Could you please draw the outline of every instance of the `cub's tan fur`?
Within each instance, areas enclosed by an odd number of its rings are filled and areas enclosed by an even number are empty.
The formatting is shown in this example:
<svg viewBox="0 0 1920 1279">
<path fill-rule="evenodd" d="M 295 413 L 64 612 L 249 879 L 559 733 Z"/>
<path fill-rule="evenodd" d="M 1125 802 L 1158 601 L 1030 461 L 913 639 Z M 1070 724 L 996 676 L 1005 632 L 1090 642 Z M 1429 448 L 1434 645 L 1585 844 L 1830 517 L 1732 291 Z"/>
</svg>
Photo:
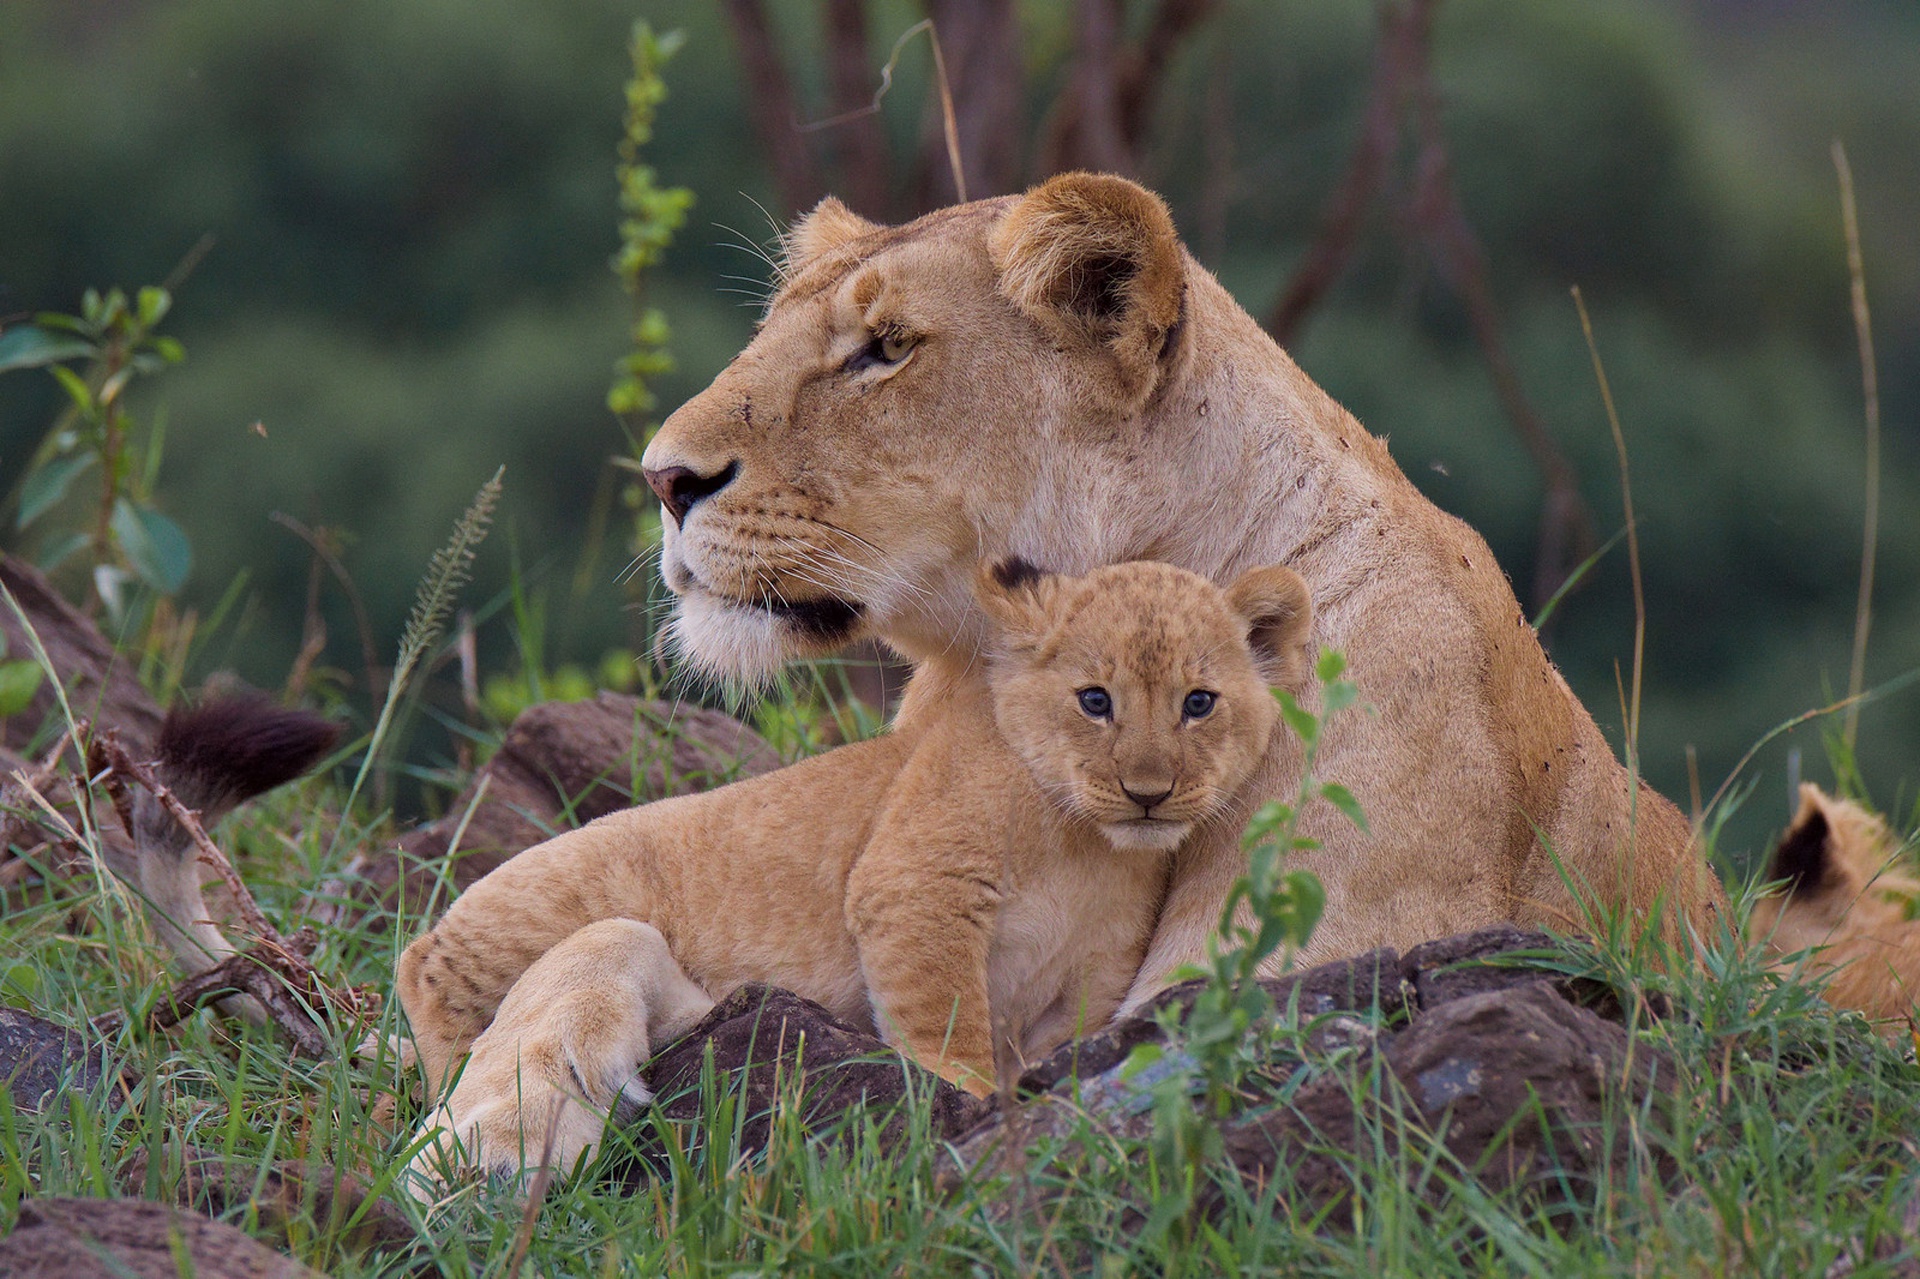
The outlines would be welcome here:
<svg viewBox="0 0 1920 1279">
<path fill-rule="evenodd" d="M 1811 972 L 1829 974 L 1828 997 L 1839 1006 L 1860 1010 L 1895 1033 L 1913 1026 L 1920 999 L 1920 922 L 1911 917 L 1912 904 L 1920 898 L 1920 881 L 1898 870 L 1903 850 L 1883 820 L 1851 801 L 1830 796 L 1811 784 L 1803 784 L 1799 810 L 1773 856 L 1767 879 L 1785 881 L 1782 891 L 1756 901 L 1748 924 L 1751 935 L 1782 957 L 1810 951 L 1803 963 Z"/>
<path fill-rule="evenodd" d="M 917 663 L 900 727 L 939 715 L 985 642 L 986 620 L 968 588 L 977 564 L 1016 555 L 1067 573 L 1138 558 L 1164 560 L 1225 584 L 1252 565 L 1286 563 L 1304 578 L 1315 600 L 1315 641 L 1341 649 L 1370 713 L 1341 717 L 1321 744 L 1320 768 L 1361 800 L 1370 831 L 1318 814 L 1305 823 L 1322 847 L 1301 860 L 1326 884 L 1329 907 L 1304 957 L 1309 962 L 1502 922 L 1581 928 L 1591 907 L 1690 924 L 1706 937 L 1723 896 L 1676 808 L 1630 778 L 1545 654 L 1485 541 L 1417 492 L 1376 439 L 1313 383 L 1180 245 L 1162 201 L 1122 178 L 1069 173 L 1021 195 L 947 208 L 895 229 L 867 223 L 830 199 L 794 229 L 782 285 L 749 347 L 659 430 L 643 460 L 669 514 L 661 573 L 678 598 L 674 635 L 694 663 L 733 679 L 763 678 L 784 661 L 876 635 Z M 1177 851 L 1172 888 L 1129 1003 L 1150 997 L 1177 964 L 1199 960 L 1241 859 L 1231 831 L 1203 827 Z M 1296 745 L 1279 736 L 1252 789 L 1259 800 L 1291 793 L 1300 768 Z"/>
<path fill-rule="evenodd" d="M 1284 567 L 1249 570 L 1224 593 L 1203 578 L 1158 562 L 1111 566 L 1079 578 L 1053 577 L 1015 561 L 977 583 L 982 607 L 995 621 L 984 674 L 960 680 L 938 710 L 883 738 L 841 748 L 777 773 L 612 815 L 521 854 L 468 890 L 401 958 L 397 984 L 430 1086 L 437 1087 L 470 1044 L 473 1054 L 443 1110 L 430 1120 L 491 1166 L 538 1163 L 553 1124 L 552 1158 L 564 1167 L 598 1138 L 602 1117 L 622 1099 L 645 1100 L 635 1074 L 656 1045 L 682 1032 L 745 981 L 775 982 L 819 1001 L 847 1021 L 874 1026 L 911 1055 L 975 1091 L 1114 1013 L 1137 975 L 1165 888 L 1172 849 L 1197 828 L 1236 834 L 1247 813 L 1240 792 L 1265 755 L 1278 713 L 1267 686 L 1304 687 L 1310 606 L 1301 579 Z M 445 1154 L 433 1143 L 418 1161 L 425 1170 Z"/>
</svg>

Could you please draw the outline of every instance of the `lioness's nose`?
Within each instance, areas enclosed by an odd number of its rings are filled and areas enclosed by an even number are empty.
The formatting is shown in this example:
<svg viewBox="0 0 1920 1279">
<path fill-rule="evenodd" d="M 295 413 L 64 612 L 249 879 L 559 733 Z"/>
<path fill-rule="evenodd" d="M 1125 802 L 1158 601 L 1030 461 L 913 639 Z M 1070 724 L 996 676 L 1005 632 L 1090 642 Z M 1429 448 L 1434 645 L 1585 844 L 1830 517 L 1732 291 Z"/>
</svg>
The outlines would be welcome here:
<svg viewBox="0 0 1920 1279">
<path fill-rule="evenodd" d="M 1172 794 L 1173 787 L 1169 786 L 1153 794 L 1137 792 L 1122 782 L 1121 788 L 1126 797 L 1146 811 L 1163 802 Z"/>
<path fill-rule="evenodd" d="M 735 478 L 738 471 L 738 462 L 731 462 L 712 476 L 702 476 L 689 467 L 676 465 L 657 470 L 644 468 L 643 476 L 677 524 L 683 524 L 687 512 L 699 501 L 722 489 Z"/>
</svg>

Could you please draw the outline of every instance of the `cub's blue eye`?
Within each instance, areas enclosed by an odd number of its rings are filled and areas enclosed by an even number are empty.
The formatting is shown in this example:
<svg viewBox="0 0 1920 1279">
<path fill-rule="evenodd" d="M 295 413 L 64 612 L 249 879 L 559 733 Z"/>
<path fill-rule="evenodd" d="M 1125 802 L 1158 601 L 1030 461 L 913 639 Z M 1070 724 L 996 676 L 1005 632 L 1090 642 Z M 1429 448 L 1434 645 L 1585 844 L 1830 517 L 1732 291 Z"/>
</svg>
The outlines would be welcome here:
<svg viewBox="0 0 1920 1279">
<path fill-rule="evenodd" d="M 1211 692 L 1202 690 L 1194 690 L 1187 695 L 1183 704 L 1184 715 L 1189 719 L 1205 718 L 1213 709 L 1217 700 L 1217 695 Z"/>
<path fill-rule="evenodd" d="M 1105 689 L 1097 687 L 1089 687 L 1078 692 L 1078 703 L 1085 714 L 1096 719 L 1104 719 L 1110 717 L 1112 710 L 1112 699 Z"/>
</svg>

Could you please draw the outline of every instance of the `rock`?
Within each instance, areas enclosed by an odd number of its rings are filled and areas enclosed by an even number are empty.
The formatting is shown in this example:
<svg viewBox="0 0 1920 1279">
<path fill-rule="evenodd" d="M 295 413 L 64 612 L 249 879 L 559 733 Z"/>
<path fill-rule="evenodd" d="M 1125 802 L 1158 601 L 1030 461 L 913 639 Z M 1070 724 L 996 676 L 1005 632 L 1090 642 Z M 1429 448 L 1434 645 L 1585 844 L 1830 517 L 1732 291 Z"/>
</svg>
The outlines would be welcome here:
<svg viewBox="0 0 1920 1279">
<path fill-rule="evenodd" d="M 422 914 L 447 863 L 451 859 L 451 893 L 461 891 L 518 852 L 561 832 L 622 808 L 669 796 L 695 792 L 778 768 L 781 760 L 765 741 L 739 721 L 712 710 L 601 692 L 593 700 L 532 706 L 514 720 L 501 747 L 442 818 L 412 831 L 395 847 L 376 848 L 357 855 L 324 897 Z"/>
<path fill-rule="evenodd" d="M 10 555 L 0 555 L 0 582 L 11 593 L 32 626 L 55 671 L 59 672 L 75 714 L 117 729 L 136 753 L 155 738 L 163 714 L 127 665 L 84 613 L 68 602 L 36 568 Z M 0 745 L 26 753 L 37 738 L 49 739 L 64 728 L 52 682 L 44 679 L 24 712 L 0 721 Z M 0 600 L 0 634 L 4 634 L 8 661 L 33 658 L 33 647 L 13 609 Z M 52 733 L 42 735 L 41 729 L 57 724 Z"/>
<path fill-rule="evenodd" d="M 797 1097 L 802 1125 L 809 1130 L 827 1130 L 857 1109 L 889 1108 L 930 1091 L 932 1131 L 936 1139 L 948 1139 L 976 1125 L 993 1107 L 907 1060 L 881 1040 L 834 1018 L 825 1008 L 783 990 L 756 985 L 742 987 L 716 1006 L 697 1028 L 655 1056 L 645 1072 L 660 1114 L 671 1121 L 695 1126 L 706 1114 L 701 1084 L 707 1052 L 711 1050 L 717 1084 L 734 1090 L 745 1113 L 735 1155 L 764 1148 L 770 1136 L 774 1109 Z M 904 1134 L 903 1119 L 897 1115 L 883 1118 L 882 1140 L 892 1140 Z M 651 1137 L 644 1122 L 633 1129 L 644 1156 Z"/>
<path fill-rule="evenodd" d="M 1347 1151 L 1364 1150 L 1363 1162 L 1373 1163 L 1376 1141 L 1393 1153 L 1415 1134 L 1426 1134 L 1408 1164 L 1423 1167 L 1426 1139 L 1438 1139 L 1453 1160 L 1493 1193 L 1522 1188 L 1553 1196 L 1622 1168 L 1628 1153 L 1620 1105 L 1644 1106 L 1651 1091 L 1670 1087 L 1671 1065 L 1644 1045 L 1631 1050 L 1624 1028 L 1570 1003 L 1544 981 L 1450 999 L 1389 1041 L 1382 1052 L 1385 1071 L 1376 1076 L 1363 1064 L 1351 1073 L 1330 1074 L 1305 1085 L 1288 1105 L 1229 1124 L 1224 1135 L 1225 1154 L 1247 1184 L 1273 1184 L 1277 1179 L 1315 1210 L 1344 1198 L 1351 1189 Z M 1218 1207 L 1217 1190 L 1207 1206 Z"/>
<path fill-rule="evenodd" d="M 1411 1010 L 1412 987 L 1403 979 L 1401 958 L 1393 949 L 1383 948 L 1356 957 L 1262 981 L 1282 1015 L 1293 1015 L 1303 1022 L 1338 1012 L 1377 1012 L 1383 1021 L 1401 1021 Z M 1020 1078 L 1018 1092 L 1029 1095 L 1112 1074 L 1140 1043 L 1159 1041 L 1163 1037 L 1156 1018 L 1162 1008 L 1188 1008 L 1202 985 L 1197 981 L 1171 987 L 1142 1007 L 1138 1015 L 1120 1018 L 1105 1030 L 1062 1046 Z"/>
<path fill-rule="evenodd" d="M 1555 981 L 1556 975 L 1527 965 L 1524 960 L 1500 960 L 1516 952 L 1551 950 L 1553 943 L 1547 935 L 1507 926 L 1499 926 L 1427 942 L 1411 948 L 1402 959 L 1402 972 L 1421 1010 L 1430 1010 L 1456 999 L 1543 981 Z"/>
<path fill-rule="evenodd" d="M 0 1079 L 5 1081 L 17 1110 L 33 1114 L 58 1101 L 66 1091 L 89 1092 L 98 1086 L 105 1072 L 103 1052 L 98 1045 L 92 1046 L 79 1034 L 21 1010 L 0 1006 Z"/>
<path fill-rule="evenodd" d="M 179 1206 L 220 1217 L 239 1207 L 255 1212 L 260 1229 L 284 1240 L 297 1232 L 301 1237 L 332 1236 L 352 1250 L 406 1248 L 420 1236 L 401 1209 L 384 1199 L 370 1197 L 364 1181 L 327 1164 L 306 1165 L 284 1160 L 262 1169 L 257 1162 L 229 1160 L 216 1151 L 188 1145 L 181 1152 L 182 1166 L 174 1200 Z M 147 1190 L 148 1160 L 145 1150 L 136 1154 L 121 1177 L 122 1188 L 137 1196 Z"/>
<path fill-rule="evenodd" d="M 187 1273 L 198 1279 L 325 1279 L 320 1273 L 270 1250 L 234 1228 L 167 1205 L 127 1199 L 100 1200 L 55 1198 L 23 1200 L 13 1233 L 0 1241 L 0 1273 L 12 1279 L 93 1279 L 113 1275 L 152 1279 L 176 1279 Z"/>
</svg>

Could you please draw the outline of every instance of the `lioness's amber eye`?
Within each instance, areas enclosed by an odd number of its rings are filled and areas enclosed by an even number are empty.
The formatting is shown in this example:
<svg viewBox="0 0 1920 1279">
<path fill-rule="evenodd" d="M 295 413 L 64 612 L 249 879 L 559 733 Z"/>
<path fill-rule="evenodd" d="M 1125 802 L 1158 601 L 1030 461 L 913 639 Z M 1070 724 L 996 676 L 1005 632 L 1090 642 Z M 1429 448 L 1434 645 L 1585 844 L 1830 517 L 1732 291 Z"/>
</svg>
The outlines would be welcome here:
<svg viewBox="0 0 1920 1279">
<path fill-rule="evenodd" d="M 1188 693 L 1183 704 L 1183 711 L 1187 719 L 1200 719 L 1208 715 L 1214 708 L 1217 698 L 1216 694 L 1203 690 L 1195 690 Z"/>
<path fill-rule="evenodd" d="M 1104 719 L 1110 717 L 1112 710 L 1111 698 L 1107 691 L 1099 687 L 1089 687 L 1078 692 L 1078 702 L 1083 712 L 1089 716 L 1098 719 Z"/>
<path fill-rule="evenodd" d="M 917 342 L 916 337 L 894 330 L 888 331 L 871 336 L 869 341 L 851 356 L 846 363 L 845 370 L 850 373 L 857 372 L 876 367 L 894 365 L 903 361 L 913 350 Z"/>
</svg>

